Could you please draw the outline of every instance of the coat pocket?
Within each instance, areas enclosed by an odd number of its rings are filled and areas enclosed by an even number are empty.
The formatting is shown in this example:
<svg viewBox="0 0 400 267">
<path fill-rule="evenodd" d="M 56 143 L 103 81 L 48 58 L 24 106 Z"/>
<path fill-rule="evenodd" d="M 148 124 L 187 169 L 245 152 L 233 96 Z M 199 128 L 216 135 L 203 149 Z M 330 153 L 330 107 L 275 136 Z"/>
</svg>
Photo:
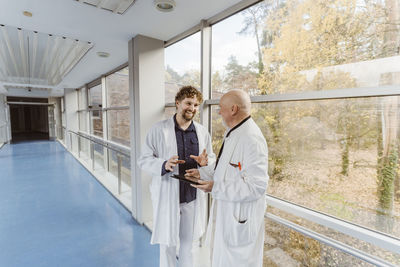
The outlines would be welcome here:
<svg viewBox="0 0 400 267">
<path fill-rule="evenodd" d="M 227 221 L 225 225 L 224 238 L 225 242 L 230 246 L 234 247 L 247 245 L 255 241 L 257 233 L 257 230 L 254 224 L 254 220 L 253 207 L 254 203 L 242 203 L 237 205 L 233 214 L 227 214 Z"/>
</svg>

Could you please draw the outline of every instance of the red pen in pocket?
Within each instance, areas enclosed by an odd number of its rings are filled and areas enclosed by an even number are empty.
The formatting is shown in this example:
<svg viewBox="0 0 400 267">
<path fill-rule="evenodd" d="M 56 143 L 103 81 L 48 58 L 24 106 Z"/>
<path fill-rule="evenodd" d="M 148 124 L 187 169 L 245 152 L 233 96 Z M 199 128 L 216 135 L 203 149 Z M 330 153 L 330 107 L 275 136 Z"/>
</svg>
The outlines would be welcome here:
<svg viewBox="0 0 400 267">
<path fill-rule="evenodd" d="M 241 172 L 241 164 L 239 161 L 238 164 L 230 163 L 228 163 L 232 166 L 236 168 L 238 167 Z"/>
</svg>

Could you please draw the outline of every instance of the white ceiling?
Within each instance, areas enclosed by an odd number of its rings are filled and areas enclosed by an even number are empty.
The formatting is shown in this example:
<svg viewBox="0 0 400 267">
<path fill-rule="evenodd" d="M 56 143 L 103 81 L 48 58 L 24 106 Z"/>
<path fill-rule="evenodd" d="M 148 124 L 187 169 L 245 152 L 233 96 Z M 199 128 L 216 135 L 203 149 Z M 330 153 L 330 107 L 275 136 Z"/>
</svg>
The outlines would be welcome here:
<svg viewBox="0 0 400 267">
<path fill-rule="evenodd" d="M 206 19 L 241 1 L 239 0 L 176 0 L 176 9 L 172 12 L 163 13 L 156 10 L 152 0 L 136 0 L 132 6 L 122 15 L 98 8 L 72 0 L 0 0 L 0 24 L 16 27 L 28 30 L 91 42 L 94 46 L 64 78 L 53 91 L 51 95 L 59 95 L 63 93 L 63 88 L 77 88 L 128 61 L 128 40 L 139 34 L 163 40 L 167 40 L 181 33 L 199 23 L 201 19 Z M 95 54 L 99 51 L 111 53 L 109 58 L 101 58 Z M 22 15 L 25 10 L 34 14 L 31 18 Z"/>
</svg>

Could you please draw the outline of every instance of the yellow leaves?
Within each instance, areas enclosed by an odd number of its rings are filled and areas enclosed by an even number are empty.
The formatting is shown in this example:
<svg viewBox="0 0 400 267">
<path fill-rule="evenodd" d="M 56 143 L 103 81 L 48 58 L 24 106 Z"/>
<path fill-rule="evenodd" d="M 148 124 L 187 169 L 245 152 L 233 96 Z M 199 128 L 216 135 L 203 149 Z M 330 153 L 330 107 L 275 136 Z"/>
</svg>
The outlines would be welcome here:
<svg viewBox="0 0 400 267">
<path fill-rule="evenodd" d="M 357 0 L 287 0 L 284 6 L 271 13 L 266 22 L 267 31 L 274 33 L 271 44 L 263 49 L 263 57 L 265 65 L 265 70 L 262 76 L 258 80 L 258 84 L 264 93 L 279 92 L 289 92 L 293 89 L 302 90 L 302 86 L 307 86 L 305 79 L 299 72 L 336 65 L 350 63 L 356 61 L 372 59 L 381 53 L 384 34 L 384 24 L 385 20 L 382 6 L 375 4 L 367 3 L 365 7 L 357 6 Z M 330 79 L 325 79 L 323 88 L 344 88 L 345 86 L 356 85 L 354 80 L 349 75 L 346 85 L 341 83 L 340 78 Z"/>
</svg>

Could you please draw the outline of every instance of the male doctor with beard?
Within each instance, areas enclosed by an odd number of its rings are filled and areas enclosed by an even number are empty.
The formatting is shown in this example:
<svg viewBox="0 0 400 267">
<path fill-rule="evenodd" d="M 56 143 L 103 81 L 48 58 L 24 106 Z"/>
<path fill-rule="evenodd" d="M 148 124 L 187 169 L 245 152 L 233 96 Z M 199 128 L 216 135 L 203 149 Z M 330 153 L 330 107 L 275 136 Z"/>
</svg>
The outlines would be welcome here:
<svg viewBox="0 0 400 267">
<path fill-rule="evenodd" d="M 221 148 L 215 164 L 189 171 L 193 175 L 199 174 L 202 180 L 198 180 L 201 185 L 191 185 L 206 192 L 211 192 L 213 199 L 207 233 L 206 243 L 211 249 L 211 257 L 212 267 L 262 267 L 264 239 L 264 215 L 266 207 L 266 200 L 265 195 L 268 182 L 268 153 L 267 144 L 261 131 L 250 116 L 251 104 L 249 95 L 241 90 L 231 90 L 220 98 L 220 108 L 219 113 L 228 128 Z M 205 155 L 200 155 L 199 160 L 205 161 Z"/>
<path fill-rule="evenodd" d="M 207 223 L 206 194 L 202 191 L 194 188 L 188 183 L 172 178 L 173 174 L 185 175 L 187 169 L 195 169 L 200 166 L 207 164 L 207 160 L 202 161 L 198 158 L 201 151 L 202 159 L 207 158 L 210 163 L 216 160 L 212 150 L 211 139 L 207 129 L 193 120 L 202 101 L 202 94 L 192 86 L 185 86 L 180 89 L 175 98 L 176 108 L 176 113 L 173 117 L 155 124 L 148 133 L 138 163 L 141 168 L 153 176 L 150 189 L 153 207 L 153 230 L 150 244 L 160 244 L 160 267 L 176 267 L 176 252 L 178 244 L 180 244 L 178 266 L 183 267 L 194 267 L 192 252 L 205 232 Z M 199 165 L 196 161 L 201 162 Z"/>
</svg>

